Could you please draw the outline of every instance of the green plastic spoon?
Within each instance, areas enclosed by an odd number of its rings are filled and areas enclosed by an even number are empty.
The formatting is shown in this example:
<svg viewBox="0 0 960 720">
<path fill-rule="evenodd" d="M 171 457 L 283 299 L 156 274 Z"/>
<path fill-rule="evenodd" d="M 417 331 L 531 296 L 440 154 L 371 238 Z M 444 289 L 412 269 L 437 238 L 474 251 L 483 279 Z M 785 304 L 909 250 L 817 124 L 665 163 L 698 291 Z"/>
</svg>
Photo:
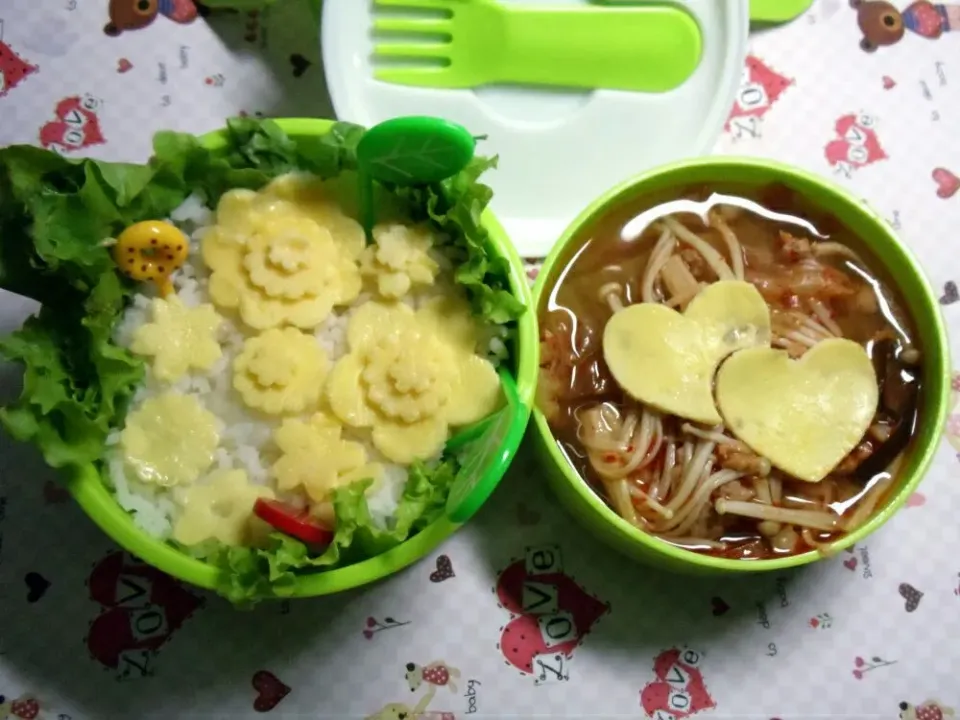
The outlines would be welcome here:
<svg viewBox="0 0 960 720">
<path fill-rule="evenodd" d="M 422 185 L 440 181 L 455 175 L 467 166 L 473 157 L 476 140 L 464 127 L 443 119 L 421 116 L 406 116 L 385 121 L 365 131 L 356 148 L 360 189 L 361 219 L 368 241 L 372 241 L 372 232 L 375 222 L 374 181 L 403 186 Z"/>
<path fill-rule="evenodd" d="M 812 4 L 813 0 L 749 0 L 749 16 L 752 23 L 773 24 L 790 22 L 804 13 Z"/>
<path fill-rule="evenodd" d="M 814 0 L 749 0 L 749 21 L 756 24 L 776 24 L 790 22 L 804 13 L 812 4 Z M 589 0 L 594 4 L 616 6 L 645 6 L 649 4 L 647 0 Z M 719 0 L 724 3 L 729 0 Z"/>
</svg>

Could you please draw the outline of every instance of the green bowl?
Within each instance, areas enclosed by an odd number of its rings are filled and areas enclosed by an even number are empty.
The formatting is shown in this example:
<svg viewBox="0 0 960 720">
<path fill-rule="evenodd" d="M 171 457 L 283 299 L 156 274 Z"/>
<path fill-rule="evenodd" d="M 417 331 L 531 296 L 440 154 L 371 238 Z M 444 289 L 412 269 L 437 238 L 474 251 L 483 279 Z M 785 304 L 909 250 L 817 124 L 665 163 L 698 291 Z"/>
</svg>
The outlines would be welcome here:
<svg viewBox="0 0 960 720">
<path fill-rule="evenodd" d="M 534 288 L 535 307 L 539 310 L 571 250 L 566 247 L 592 222 L 620 203 L 641 194 L 658 193 L 697 184 L 750 185 L 781 183 L 797 192 L 819 208 L 831 214 L 862 238 L 898 288 L 915 323 L 924 357 L 917 429 L 902 465 L 897 484 L 886 503 L 862 527 L 823 549 L 778 559 L 750 561 L 717 558 L 678 548 L 634 527 L 609 508 L 565 458 L 555 442 L 544 415 L 534 407 L 535 446 L 549 480 L 559 498 L 575 518 L 604 541 L 633 558 L 666 569 L 697 574 L 774 571 L 805 565 L 858 543 L 890 519 L 917 487 L 932 462 L 948 409 L 950 367 L 947 337 L 938 302 L 916 260 L 881 217 L 846 191 L 820 177 L 792 167 L 761 159 L 718 157 L 686 161 L 657 168 L 625 182 L 600 197 L 573 221 L 547 258 Z"/>
<path fill-rule="evenodd" d="M 103 482 L 96 468 L 92 465 L 80 469 L 67 479 L 69 490 L 83 509 L 103 531 L 124 548 L 146 562 L 179 579 L 204 588 L 215 589 L 218 577 L 217 569 L 145 534 L 118 504 Z M 461 525 L 443 517 L 392 550 L 362 562 L 329 571 L 301 576 L 290 596 L 301 597 L 324 595 L 343 591 L 385 578 L 428 554 Z M 525 425 L 532 405 L 537 376 L 539 343 L 536 320 L 529 287 L 521 260 L 503 228 L 488 209 L 481 218 L 493 250 L 508 262 L 512 293 L 529 309 L 518 322 L 514 371 L 519 397 L 527 414 L 523 419 Z M 332 127 L 333 121 L 316 119 L 281 119 L 276 121 L 294 141 L 321 136 Z M 513 459 L 521 439 L 519 435 L 510 439 L 493 461 L 501 463 L 501 474 L 506 468 L 503 458 Z M 203 144 L 212 150 L 226 145 L 226 131 L 220 130 L 202 136 Z"/>
</svg>

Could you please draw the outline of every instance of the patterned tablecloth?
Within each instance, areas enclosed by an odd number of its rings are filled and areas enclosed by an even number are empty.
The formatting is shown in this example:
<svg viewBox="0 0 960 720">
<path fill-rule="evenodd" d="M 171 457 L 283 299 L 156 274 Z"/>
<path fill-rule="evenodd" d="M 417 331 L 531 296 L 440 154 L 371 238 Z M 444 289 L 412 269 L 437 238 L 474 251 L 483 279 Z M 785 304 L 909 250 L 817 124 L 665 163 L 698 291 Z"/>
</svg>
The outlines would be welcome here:
<svg viewBox="0 0 960 720">
<path fill-rule="evenodd" d="M 273 717 L 413 719 L 568 717 L 905 718 L 936 720 L 960 711 L 960 458 L 960 414 L 954 414 L 934 467 L 907 507 L 865 545 L 799 572 L 742 579 L 692 579 L 653 572 L 613 554 L 572 525 L 522 458 L 475 521 L 428 558 L 385 582 L 340 596 L 262 606 L 248 614 L 159 574 L 118 550 L 64 495 L 34 451 L 0 438 L 0 694 L 0 719 Z M 960 352 L 960 259 L 960 6 L 823 0 L 791 26 L 755 33 L 739 97 L 717 151 L 774 157 L 832 176 L 875 205 L 918 253 L 939 295 Z M 147 27 L 132 29 L 132 0 L 0 0 L 0 143 L 54 143 L 66 152 L 137 161 L 148 156 L 151 134 L 162 127 L 205 132 L 230 115 L 323 116 L 331 113 L 307 7 L 285 1 L 265 16 L 231 14 L 183 22 L 184 0 L 157 0 L 162 12 Z M 0 331 L 14 328 L 31 308 L 6 294 L 0 298 Z M 0 365 L 0 397 L 18 392 L 18 372 Z"/>
</svg>

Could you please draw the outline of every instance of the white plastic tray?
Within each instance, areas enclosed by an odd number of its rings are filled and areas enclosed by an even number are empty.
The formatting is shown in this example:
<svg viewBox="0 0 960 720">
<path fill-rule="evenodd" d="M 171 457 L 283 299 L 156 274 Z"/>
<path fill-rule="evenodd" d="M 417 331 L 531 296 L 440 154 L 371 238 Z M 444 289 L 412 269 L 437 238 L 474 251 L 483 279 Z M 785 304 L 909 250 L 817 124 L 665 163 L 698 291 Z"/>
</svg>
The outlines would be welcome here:
<svg viewBox="0 0 960 720">
<path fill-rule="evenodd" d="M 400 115 L 436 115 L 461 123 L 475 134 L 490 137 L 477 148 L 479 153 L 500 155 L 500 168 L 484 177 L 496 192 L 492 206 L 523 257 L 545 256 L 570 220 L 597 196 L 616 183 L 656 165 L 709 152 L 717 140 L 734 101 L 746 54 L 749 17 L 747 0 L 687 0 L 683 3 L 697 18 L 703 31 L 703 60 L 694 75 L 678 89 L 661 95 L 603 90 L 575 93 L 525 88 L 484 88 L 477 90 L 441 90 L 392 85 L 373 80 L 370 58 L 373 42 L 370 29 L 372 5 L 368 0 L 325 0 L 321 28 L 321 43 L 328 86 L 338 118 L 369 125 Z M 531 4 L 566 4 L 580 0 L 503 0 Z"/>
</svg>

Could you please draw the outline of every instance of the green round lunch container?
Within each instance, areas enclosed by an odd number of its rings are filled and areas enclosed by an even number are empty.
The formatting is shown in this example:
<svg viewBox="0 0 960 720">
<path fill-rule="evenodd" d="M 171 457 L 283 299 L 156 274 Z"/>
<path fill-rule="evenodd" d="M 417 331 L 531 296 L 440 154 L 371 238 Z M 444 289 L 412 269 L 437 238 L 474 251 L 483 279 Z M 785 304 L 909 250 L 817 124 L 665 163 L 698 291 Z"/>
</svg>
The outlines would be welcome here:
<svg viewBox="0 0 960 720">
<path fill-rule="evenodd" d="M 527 312 L 519 319 L 514 346 L 512 371 L 519 405 L 512 408 L 511 419 L 498 446 L 483 453 L 483 466 L 477 469 L 484 489 L 463 503 L 459 511 L 443 517 L 396 547 L 380 555 L 358 563 L 331 570 L 299 575 L 295 587 L 283 597 L 310 597 L 340 592 L 382 579 L 424 557 L 454 532 L 477 510 L 505 473 L 517 450 L 529 418 L 537 379 L 539 346 L 536 316 L 532 306 L 530 290 L 521 260 L 503 228 L 491 212 L 487 209 L 482 216 L 482 225 L 487 230 L 491 249 L 507 262 L 511 292 L 527 307 Z M 218 569 L 142 532 L 118 504 L 102 480 L 95 465 L 78 469 L 67 481 L 69 490 L 83 509 L 103 531 L 124 548 L 146 562 L 179 579 L 200 587 L 213 589 L 217 587 Z M 334 126 L 334 121 L 318 119 L 276 119 L 276 123 L 295 141 L 314 139 L 327 133 Z M 227 135 L 224 129 L 202 136 L 203 145 L 213 150 L 226 145 Z"/>
<path fill-rule="evenodd" d="M 610 209 L 636 196 L 701 185 L 744 186 L 783 185 L 804 197 L 808 203 L 834 217 L 862 239 L 900 293 L 915 324 L 923 359 L 917 427 L 900 469 L 898 481 L 885 502 L 862 527 L 821 550 L 772 560 L 738 560 L 717 558 L 677 548 L 631 525 L 610 508 L 569 463 L 555 440 L 544 415 L 534 407 L 533 433 L 536 451 L 548 479 L 564 506 L 583 526 L 612 547 L 640 561 L 674 571 L 701 574 L 774 571 L 805 565 L 856 545 L 890 519 L 917 487 L 934 458 L 948 410 L 950 363 L 946 331 L 937 299 L 916 259 L 876 212 L 845 190 L 819 176 L 769 160 L 718 156 L 684 161 L 657 168 L 621 183 L 593 202 L 569 226 L 544 262 L 534 288 L 534 307 L 539 311 L 575 249 L 569 246 L 588 227 Z"/>
</svg>

